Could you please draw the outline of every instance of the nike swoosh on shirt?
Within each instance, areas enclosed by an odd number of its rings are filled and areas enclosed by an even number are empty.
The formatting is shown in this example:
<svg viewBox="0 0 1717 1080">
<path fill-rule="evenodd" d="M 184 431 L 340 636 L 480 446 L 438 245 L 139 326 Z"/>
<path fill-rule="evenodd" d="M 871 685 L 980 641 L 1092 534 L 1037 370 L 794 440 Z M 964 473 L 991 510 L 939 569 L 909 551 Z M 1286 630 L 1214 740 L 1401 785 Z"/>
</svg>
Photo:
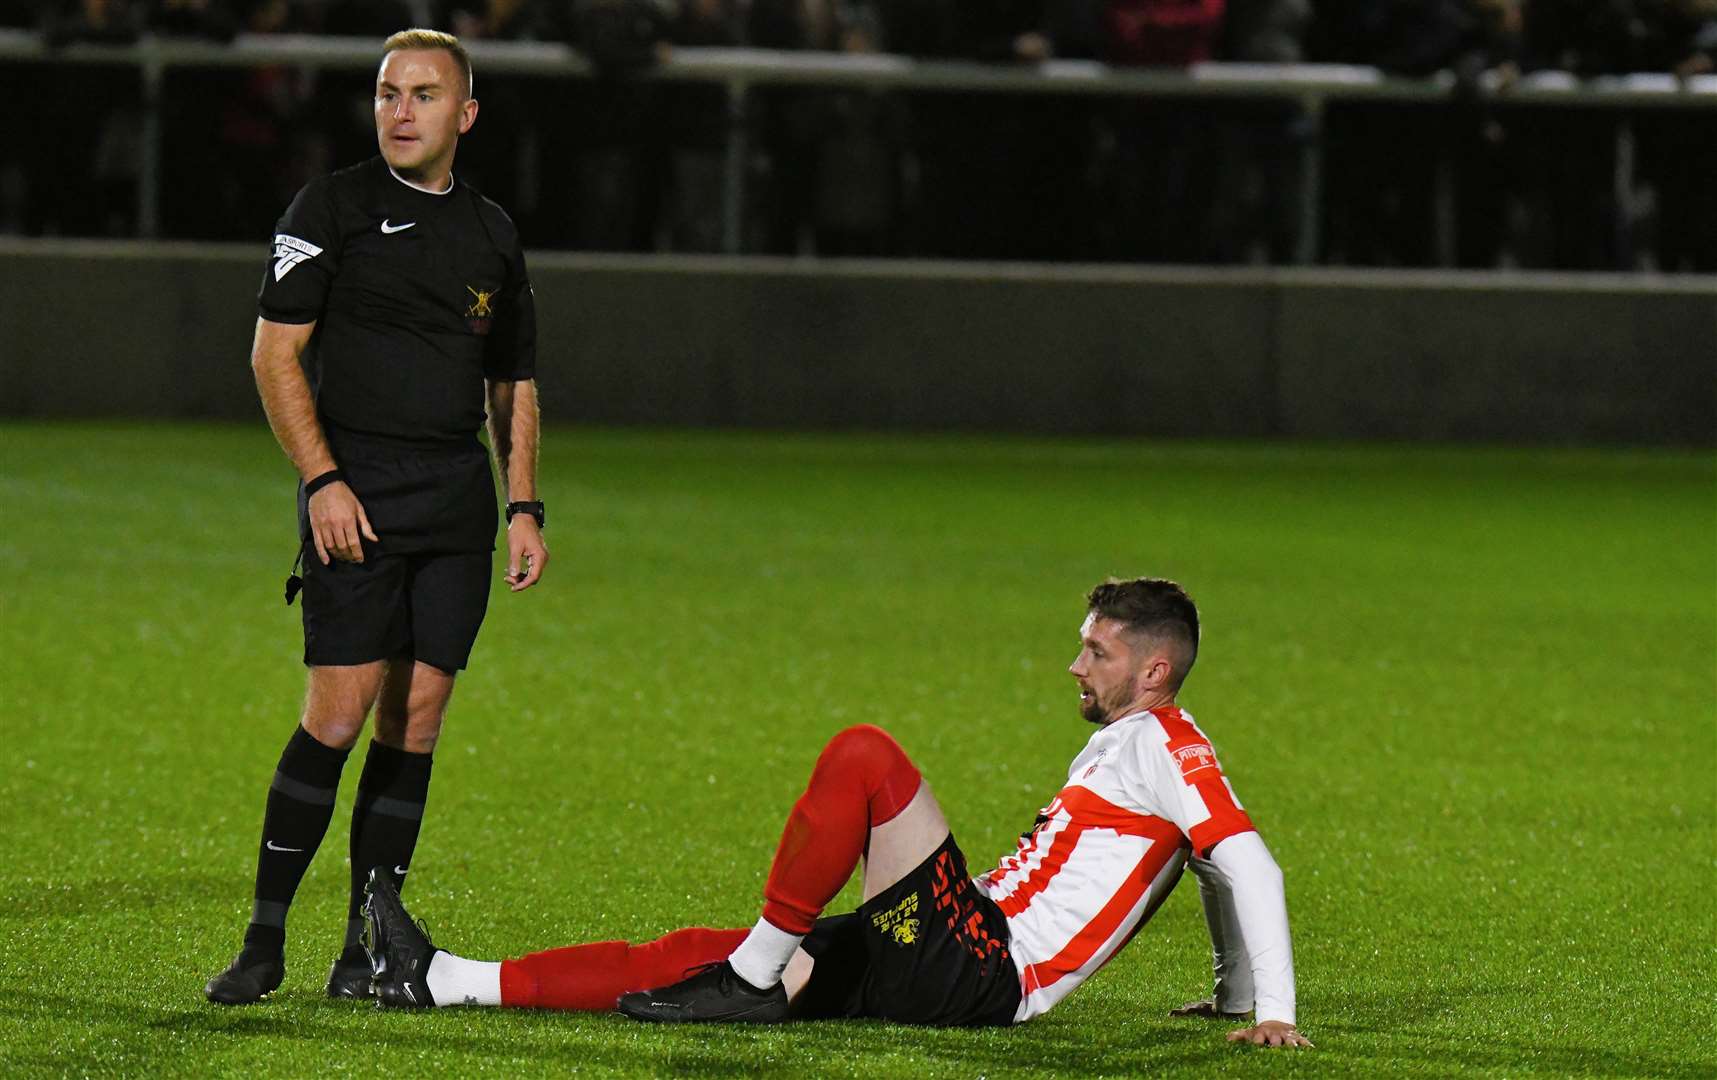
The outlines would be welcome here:
<svg viewBox="0 0 1717 1080">
<path fill-rule="evenodd" d="M 393 234 L 410 228 L 415 226 L 416 222 L 406 223 L 398 225 L 391 225 L 386 218 L 380 227 L 383 234 Z"/>
<path fill-rule="evenodd" d="M 266 844 L 267 849 L 279 852 L 289 852 L 300 853 L 305 849 L 301 848 L 287 847 L 278 845 L 270 839 Z"/>
</svg>

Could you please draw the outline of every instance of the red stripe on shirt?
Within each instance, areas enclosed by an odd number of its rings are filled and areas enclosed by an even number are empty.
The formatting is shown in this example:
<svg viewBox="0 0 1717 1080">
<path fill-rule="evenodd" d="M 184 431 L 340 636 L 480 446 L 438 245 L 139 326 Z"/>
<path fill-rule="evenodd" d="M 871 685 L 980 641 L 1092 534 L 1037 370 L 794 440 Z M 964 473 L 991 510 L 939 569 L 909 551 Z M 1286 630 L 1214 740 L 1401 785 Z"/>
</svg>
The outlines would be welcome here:
<svg viewBox="0 0 1717 1080">
<path fill-rule="evenodd" d="M 1193 770 L 1195 774 L 1183 774 L 1186 783 L 1198 791 L 1210 816 L 1192 828 L 1189 835 L 1193 848 L 1202 856 L 1220 841 L 1230 836 L 1256 830 L 1248 814 L 1234 804 L 1232 795 L 1218 766 Z M 1209 742 L 1175 705 L 1152 710 L 1168 737 L 1168 748 L 1171 754 L 1176 750 L 1189 745 L 1210 746 Z M 1217 761 L 1212 747 L 1210 761 Z"/>
<path fill-rule="evenodd" d="M 1113 937 L 1161 871 L 1180 849 L 1179 843 L 1155 841 L 1123 884 L 1094 918 L 1054 957 L 1028 966 L 1022 977 L 1022 990 L 1027 994 L 1051 985 L 1087 964 L 1100 948 Z"/>
<path fill-rule="evenodd" d="M 1075 823 L 1061 831 L 1054 837 L 1044 858 L 1012 893 L 996 903 L 1005 916 L 1012 917 L 1023 911 L 1034 897 L 1044 890 L 1069 859 L 1085 829 Z"/>
<path fill-rule="evenodd" d="M 1110 829 L 1125 835 L 1161 838 L 1166 834 L 1171 839 L 1180 835 L 1173 824 L 1161 818 L 1116 805 L 1089 789 L 1079 785 L 1070 785 L 1058 795 L 1058 799 L 1075 823 L 1084 826 Z"/>
<path fill-rule="evenodd" d="M 1011 894 L 997 902 L 1004 914 L 1011 917 L 1025 910 L 1033 899 L 1044 891 L 1070 858 L 1081 835 L 1091 829 L 1107 829 L 1122 835 L 1142 837 L 1178 848 L 1181 835 L 1177 827 L 1164 819 L 1130 810 L 1112 803 L 1084 786 L 1070 785 L 1057 795 L 1055 807 L 1067 811 L 1070 822 L 1068 827 L 1056 835 L 1044 859 Z"/>
</svg>

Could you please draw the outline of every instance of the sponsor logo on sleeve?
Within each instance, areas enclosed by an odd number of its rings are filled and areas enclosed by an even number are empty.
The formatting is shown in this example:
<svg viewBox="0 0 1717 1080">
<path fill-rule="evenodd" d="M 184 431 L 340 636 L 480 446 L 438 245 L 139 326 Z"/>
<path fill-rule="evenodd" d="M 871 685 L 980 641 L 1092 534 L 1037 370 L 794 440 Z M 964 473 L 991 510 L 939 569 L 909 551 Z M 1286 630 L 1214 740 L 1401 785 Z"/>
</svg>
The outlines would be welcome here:
<svg viewBox="0 0 1717 1080">
<path fill-rule="evenodd" d="M 275 234 L 273 256 L 275 260 L 273 270 L 274 279 L 278 282 L 295 267 L 305 261 L 320 255 L 323 249 L 299 238 L 286 234 Z"/>
<path fill-rule="evenodd" d="M 1212 747 L 1208 743 L 1196 742 L 1169 749 L 1170 753 L 1179 767 L 1184 781 L 1191 786 L 1205 779 L 1222 775 Z"/>
</svg>

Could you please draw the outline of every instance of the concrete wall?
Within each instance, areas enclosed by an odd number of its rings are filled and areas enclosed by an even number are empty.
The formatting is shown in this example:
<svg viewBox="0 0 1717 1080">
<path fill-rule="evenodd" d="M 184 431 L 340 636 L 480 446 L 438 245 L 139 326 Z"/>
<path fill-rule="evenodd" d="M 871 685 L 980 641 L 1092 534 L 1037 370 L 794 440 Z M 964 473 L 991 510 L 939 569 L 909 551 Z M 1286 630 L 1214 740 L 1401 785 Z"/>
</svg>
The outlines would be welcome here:
<svg viewBox="0 0 1717 1080">
<path fill-rule="evenodd" d="M 540 255 L 532 260 L 541 320 L 540 378 L 547 415 L 554 421 L 631 424 L 942 429 L 1232 437 L 1274 437 L 1717 444 L 1717 280 L 1621 277 L 845 263 Z M 262 248 L 0 241 L 0 417 L 144 416 L 260 419 L 247 362 Z"/>
</svg>

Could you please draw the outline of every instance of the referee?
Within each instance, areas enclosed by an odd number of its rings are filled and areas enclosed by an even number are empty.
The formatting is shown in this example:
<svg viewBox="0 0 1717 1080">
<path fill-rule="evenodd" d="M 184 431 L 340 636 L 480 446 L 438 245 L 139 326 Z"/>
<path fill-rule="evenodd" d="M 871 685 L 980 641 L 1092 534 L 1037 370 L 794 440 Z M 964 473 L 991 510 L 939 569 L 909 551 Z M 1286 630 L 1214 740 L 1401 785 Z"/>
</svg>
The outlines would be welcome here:
<svg viewBox="0 0 1717 1080">
<path fill-rule="evenodd" d="M 370 997 L 370 965 L 359 943 L 363 889 L 370 868 L 384 866 L 400 885 L 410 865 L 426 800 L 435 745 L 458 671 L 465 667 L 486 610 L 498 517 L 489 458 L 477 436 L 487 414 L 490 446 L 507 494 L 508 584 L 517 593 L 538 583 L 547 561 L 536 483 L 538 427 L 533 296 L 516 230 L 506 213 L 451 174 L 458 142 L 477 118 L 468 53 L 452 35 L 414 28 L 387 38 L 373 98 L 380 157 L 312 182 L 298 194 L 279 223 L 260 293 L 252 365 L 271 428 L 301 477 L 298 499 L 302 579 L 288 578 L 288 603 L 300 584 L 308 689 L 300 725 L 287 742 L 267 793 L 250 922 L 238 957 L 205 986 L 210 1002 L 254 1003 L 282 984 L 287 909 L 331 819 L 339 776 L 373 706 L 377 721 L 358 784 L 350 836 L 351 889 L 345 941 L 325 988 L 332 997 Z M 309 380 L 299 362 L 309 349 L 314 359 Z"/>
</svg>

